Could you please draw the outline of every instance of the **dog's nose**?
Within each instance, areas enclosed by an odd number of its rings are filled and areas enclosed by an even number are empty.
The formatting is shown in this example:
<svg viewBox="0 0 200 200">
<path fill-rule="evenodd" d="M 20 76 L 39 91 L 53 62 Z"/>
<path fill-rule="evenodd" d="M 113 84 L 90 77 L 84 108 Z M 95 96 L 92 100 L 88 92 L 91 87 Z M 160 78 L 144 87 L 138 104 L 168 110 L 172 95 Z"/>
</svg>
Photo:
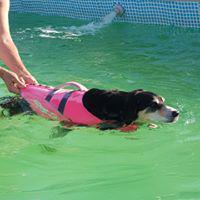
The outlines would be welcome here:
<svg viewBox="0 0 200 200">
<path fill-rule="evenodd" d="M 172 115 L 174 118 L 178 116 L 179 114 L 179 112 L 175 111 L 174 112 L 173 110 Z"/>
</svg>

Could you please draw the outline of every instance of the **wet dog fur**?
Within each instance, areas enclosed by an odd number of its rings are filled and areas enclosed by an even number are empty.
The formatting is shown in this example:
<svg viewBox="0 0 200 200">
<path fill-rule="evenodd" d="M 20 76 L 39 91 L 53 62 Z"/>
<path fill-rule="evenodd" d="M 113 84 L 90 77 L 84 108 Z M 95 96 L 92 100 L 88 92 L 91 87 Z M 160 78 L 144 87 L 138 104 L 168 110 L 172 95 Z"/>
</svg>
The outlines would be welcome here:
<svg viewBox="0 0 200 200">
<path fill-rule="evenodd" d="M 161 122 L 168 123 L 177 122 L 179 115 L 178 111 L 171 107 L 167 106 L 164 102 L 164 98 L 154 93 L 146 91 L 140 89 L 129 92 L 114 90 L 102 90 L 93 88 L 89 90 L 84 94 L 83 99 L 83 103 L 86 109 L 90 112 L 95 116 L 104 121 L 104 122 L 98 125 L 99 128 L 103 130 L 110 129 L 114 129 L 130 125 L 131 124 L 139 122 L 141 123 L 152 122 Z M 25 112 L 31 114 L 33 113 L 29 105 L 23 98 L 19 97 L 5 97 L 0 99 L 0 107 L 7 110 L 10 116 Z"/>
</svg>

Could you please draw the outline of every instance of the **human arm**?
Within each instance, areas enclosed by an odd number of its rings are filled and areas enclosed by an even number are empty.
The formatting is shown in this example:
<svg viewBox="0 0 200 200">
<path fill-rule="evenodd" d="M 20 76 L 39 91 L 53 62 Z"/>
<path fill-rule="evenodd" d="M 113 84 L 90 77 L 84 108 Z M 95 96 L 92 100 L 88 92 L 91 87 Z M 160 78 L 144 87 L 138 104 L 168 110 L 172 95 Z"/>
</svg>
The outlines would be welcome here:
<svg viewBox="0 0 200 200">
<path fill-rule="evenodd" d="M 18 75 L 19 79 L 21 76 L 25 81 L 27 83 L 35 83 L 37 82 L 35 79 L 29 72 L 26 68 L 21 59 L 17 48 L 14 43 L 10 34 L 9 23 L 8 15 L 9 9 L 10 0 L 0 0 L 0 58 L 8 68 L 9 68 Z"/>
</svg>

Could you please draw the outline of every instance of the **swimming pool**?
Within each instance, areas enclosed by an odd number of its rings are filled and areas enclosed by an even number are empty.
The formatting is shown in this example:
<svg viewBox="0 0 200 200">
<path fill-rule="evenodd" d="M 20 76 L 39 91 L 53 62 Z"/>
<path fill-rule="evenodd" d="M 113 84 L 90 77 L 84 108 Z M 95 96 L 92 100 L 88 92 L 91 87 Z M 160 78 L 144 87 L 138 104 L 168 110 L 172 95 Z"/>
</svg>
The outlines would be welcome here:
<svg viewBox="0 0 200 200">
<path fill-rule="evenodd" d="M 63 16 L 77 19 L 98 20 L 108 13 L 112 10 L 114 5 L 121 4 L 125 9 L 125 14 L 121 18 L 117 18 L 116 21 L 121 22 L 139 23 L 146 24 L 152 24 L 167 25 L 183 27 L 187 27 L 200 28 L 200 0 L 122 0 L 118 1 L 104 0 L 40 0 L 11 0 L 11 11 L 34 13 L 44 15 Z"/>
<path fill-rule="evenodd" d="M 115 131 L 100 131 L 93 128 L 77 127 L 70 131 L 64 131 L 57 122 L 48 121 L 37 116 L 25 116 L 21 115 L 10 118 L 1 118 L 0 129 L 0 200 L 45 200 L 59 200 L 112 199 L 119 200 L 124 199 L 161 200 L 179 200 L 200 199 L 200 176 L 199 172 L 200 162 L 199 156 L 200 130 L 199 122 L 200 116 L 200 85 L 199 81 L 200 73 L 199 65 L 200 61 L 200 30 L 144 25 L 137 25 L 125 23 L 113 24 L 92 34 L 79 34 L 72 32 L 69 27 L 84 25 L 85 21 L 75 20 L 59 17 L 48 17 L 29 14 L 21 14 L 11 13 L 11 32 L 26 65 L 41 83 L 55 86 L 66 81 L 76 80 L 90 88 L 94 87 L 112 89 L 131 90 L 137 88 L 143 88 L 160 94 L 166 98 L 166 102 L 180 110 L 181 116 L 177 124 L 169 125 L 159 125 L 158 129 L 150 130 L 144 125 L 137 132 L 128 134 Z M 0 85 L 0 96 L 7 96 L 8 92 L 1 80 Z"/>
</svg>

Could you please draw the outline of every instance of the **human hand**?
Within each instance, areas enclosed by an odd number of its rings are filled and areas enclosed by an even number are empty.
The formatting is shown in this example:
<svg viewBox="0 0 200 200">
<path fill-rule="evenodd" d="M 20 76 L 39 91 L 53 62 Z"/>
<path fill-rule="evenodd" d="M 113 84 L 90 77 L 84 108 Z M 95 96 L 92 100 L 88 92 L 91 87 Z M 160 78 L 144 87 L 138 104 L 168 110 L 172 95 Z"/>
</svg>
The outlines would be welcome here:
<svg viewBox="0 0 200 200">
<path fill-rule="evenodd" d="M 1 71 L 1 77 L 4 81 L 9 91 L 13 93 L 18 94 L 20 93 L 20 89 L 25 88 L 26 86 L 26 85 L 23 79 L 18 77 L 15 73 L 2 68 L 0 69 Z"/>
<path fill-rule="evenodd" d="M 17 73 L 17 74 L 19 78 L 24 80 L 26 84 L 37 84 L 38 83 L 36 79 L 27 71 L 23 72 L 21 72 Z"/>
</svg>

